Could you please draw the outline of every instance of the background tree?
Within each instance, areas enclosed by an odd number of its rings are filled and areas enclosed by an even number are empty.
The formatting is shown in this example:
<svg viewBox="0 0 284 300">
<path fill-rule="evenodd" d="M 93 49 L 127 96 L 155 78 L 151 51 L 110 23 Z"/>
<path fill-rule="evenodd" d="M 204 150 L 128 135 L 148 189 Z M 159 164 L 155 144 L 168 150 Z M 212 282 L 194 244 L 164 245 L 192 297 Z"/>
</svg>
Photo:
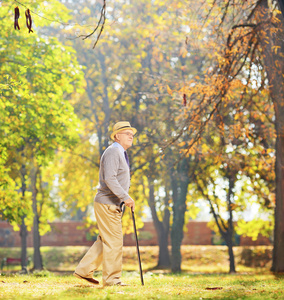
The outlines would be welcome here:
<svg viewBox="0 0 284 300">
<path fill-rule="evenodd" d="M 40 221 L 46 220 L 41 214 L 44 197 L 41 197 L 41 205 L 38 207 L 38 192 L 42 187 L 37 186 L 41 166 L 45 165 L 53 156 L 58 147 L 71 147 L 76 141 L 78 137 L 79 123 L 72 106 L 63 98 L 74 93 L 82 83 L 82 79 L 80 67 L 76 63 L 74 52 L 71 48 L 64 47 L 54 38 L 38 38 L 36 34 L 27 36 L 27 33 L 18 33 L 8 26 L 12 11 L 9 10 L 10 6 L 4 5 L 1 11 L 2 16 L 1 21 L 5 31 L 2 36 L 1 53 L 1 65 L 0 72 L 2 76 L 11 77 L 16 82 L 20 82 L 15 89 L 6 89 L 1 100 L 5 118 L 1 121 L 6 124 L 2 130 L 5 137 L 9 132 L 13 142 L 13 134 L 17 138 L 17 142 L 2 146 L 8 149 L 7 159 L 3 163 L 6 167 L 10 167 L 13 180 L 18 184 L 21 178 L 21 192 L 24 198 L 27 189 L 31 191 L 32 197 L 32 214 L 27 215 L 28 210 L 21 215 L 21 239 L 26 240 L 25 223 L 27 217 L 33 217 L 34 269 L 42 269 L 40 250 Z M 22 267 L 25 267 L 25 256 L 23 255 Z M 26 244 L 23 240 L 23 252 L 25 253 Z M 7 39 L 6 33 L 9 33 L 9 39 Z M 0 141 L 5 144 L 6 139 Z M 13 221 L 13 217 L 8 220 Z M 39 3 L 34 6 L 38 7 Z M 41 231 L 44 231 L 42 226 Z"/>
<path fill-rule="evenodd" d="M 217 230 L 220 233 L 227 245 L 230 259 L 230 273 L 236 272 L 233 249 L 235 233 L 242 231 L 242 235 L 250 235 L 252 231 L 245 231 L 244 221 L 246 211 L 251 210 L 250 207 L 253 206 L 255 211 L 255 219 L 248 224 L 254 228 L 254 237 L 257 237 L 260 230 L 266 235 L 272 231 L 266 230 L 273 225 L 269 222 L 268 215 L 265 222 L 261 221 L 261 211 L 265 211 L 267 216 L 274 206 L 273 197 L 273 183 L 274 175 L 272 171 L 275 157 L 270 155 L 273 151 L 274 142 L 273 135 L 273 129 L 270 122 L 264 117 L 264 122 L 261 120 L 264 115 L 260 112 L 250 114 L 250 111 L 243 109 L 241 114 L 237 113 L 239 104 L 237 101 L 235 105 L 226 106 L 226 108 L 219 108 L 219 112 L 222 117 L 222 123 L 219 118 L 214 119 L 215 126 L 213 126 L 214 130 L 208 129 L 204 138 L 200 140 L 200 145 L 196 153 L 199 157 L 200 165 L 195 171 L 195 182 L 202 196 L 209 202 L 210 208 L 216 224 Z M 253 103 L 246 103 L 246 99 L 250 102 L 250 98 L 246 95 L 242 103 L 247 109 Z M 273 116 L 273 108 L 271 104 L 266 116 Z M 260 96 L 253 99 L 259 103 L 261 101 L 267 100 Z M 258 229 L 253 225 L 254 223 L 263 224 Z M 263 128 L 271 129 L 263 135 Z M 240 222 L 242 229 L 237 229 Z M 259 209 L 259 216 L 258 218 L 256 212 Z"/>
<path fill-rule="evenodd" d="M 209 57 L 213 63 L 207 70 L 203 77 L 202 82 L 195 80 L 189 81 L 186 95 L 190 109 L 181 128 L 194 133 L 188 144 L 189 149 L 199 138 L 210 123 L 214 115 L 221 117 L 218 111 L 220 107 L 226 107 L 234 98 L 231 93 L 233 87 L 241 79 L 246 86 L 262 85 L 262 90 L 269 91 L 275 110 L 275 126 L 277 138 L 276 145 L 276 189 L 274 259 L 273 270 L 278 271 L 283 269 L 282 254 L 281 256 L 282 227 L 279 215 L 283 215 L 283 196 L 282 189 L 283 175 L 279 169 L 283 149 L 281 139 L 282 134 L 281 111 L 283 104 L 283 81 L 276 80 L 283 75 L 282 61 L 283 63 L 282 51 L 277 51 L 283 48 L 282 42 L 283 28 L 282 15 L 277 11 L 275 6 L 268 6 L 267 1 L 243 2 L 220 1 L 208 5 L 204 4 L 205 10 L 199 10 L 196 24 L 193 19 L 191 29 L 196 29 L 196 38 L 191 44 L 191 35 L 187 36 L 188 52 L 191 45 L 198 46 L 198 38 L 212 50 Z M 202 32 L 198 27 L 198 23 L 204 19 Z M 243 88 L 240 100 L 247 92 L 247 88 Z M 192 108 L 197 102 L 196 109 L 192 113 Z M 213 13 L 215 17 L 213 21 L 211 17 Z M 182 91 L 178 90 L 180 96 Z M 278 90 L 277 96 L 275 90 Z"/>
</svg>

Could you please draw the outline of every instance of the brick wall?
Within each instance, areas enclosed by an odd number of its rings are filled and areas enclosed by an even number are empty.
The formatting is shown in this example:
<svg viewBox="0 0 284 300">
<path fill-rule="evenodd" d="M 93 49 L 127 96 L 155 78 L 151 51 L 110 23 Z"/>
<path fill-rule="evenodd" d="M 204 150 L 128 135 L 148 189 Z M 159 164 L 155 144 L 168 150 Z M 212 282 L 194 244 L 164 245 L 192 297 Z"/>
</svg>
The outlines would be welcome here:
<svg viewBox="0 0 284 300">
<path fill-rule="evenodd" d="M 87 230 L 78 228 L 83 224 L 80 222 L 69 221 L 71 222 L 55 222 L 51 224 L 52 231 L 41 237 L 41 246 L 65 246 L 70 245 L 77 246 L 89 246 L 93 244 L 95 237 L 92 237 Z M 187 225 L 187 229 L 184 233 L 183 245 L 212 245 L 214 234 L 207 226 L 207 222 L 190 221 Z M 6 222 L 0 222 L 0 247 L 18 247 L 21 245 L 19 231 L 15 232 L 12 227 Z M 145 222 L 143 228 L 139 230 L 139 245 L 144 246 L 148 246 L 157 245 L 157 235 L 154 226 L 152 222 Z M 247 237 L 240 237 L 239 245 L 271 245 L 269 239 L 264 237 L 260 236 L 256 242 Z M 135 241 L 134 234 L 124 235 L 124 246 L 135 246 Z M 32 232 L 28 233 L 27 243 L 28 247 L 32 247 Z"/>
</svg>

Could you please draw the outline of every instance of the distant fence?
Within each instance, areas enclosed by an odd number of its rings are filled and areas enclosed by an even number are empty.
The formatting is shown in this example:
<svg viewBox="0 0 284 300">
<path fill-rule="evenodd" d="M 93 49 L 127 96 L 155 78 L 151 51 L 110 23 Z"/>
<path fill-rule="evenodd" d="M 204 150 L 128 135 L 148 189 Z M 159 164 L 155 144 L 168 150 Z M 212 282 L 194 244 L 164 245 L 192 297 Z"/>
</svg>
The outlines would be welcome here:
<svg viewBox="0 0 284 300">
<path fill-rule="evenodd" d="M 84 224 L 81 222 L 70 221 L 66 222 L 55 222 L 50 224 L 52 229 L 52 231 L 41 237 L 41 246 L 90 246 L 96 240 L 96 236 L 91 236 L 88 230 L 79 228 Z M 224 244 L 221 238 L 217 235 L 207 226 L 207 222 L 191 221 L 187 224 L 187 230 L 184 234 L 183 245 L 220 245 Z M 21 243 L 19 231 L 14 231 L 12 226 L 6 222 L 0 222 L 0 247 L 20 247 Z M 158 245 L 157 233 L 152 222 L 145 222 L 143 228 L 139 230 L 139 245 L 144 246 Z M 258 245 L 272 245 L 269 239 L 260 235 L 256 241 L 252 241 L 251 238 L 239 236 L 235 236 L 235 244 L 240 246 L 251 245 L 249 246 Z M 135 240 L 132 233 L 124 236 L 124 246 L 135 246 Z M 33 247 L 32 232 L 28 232 L 27 243 L 28 247 Z"/>
</svg>

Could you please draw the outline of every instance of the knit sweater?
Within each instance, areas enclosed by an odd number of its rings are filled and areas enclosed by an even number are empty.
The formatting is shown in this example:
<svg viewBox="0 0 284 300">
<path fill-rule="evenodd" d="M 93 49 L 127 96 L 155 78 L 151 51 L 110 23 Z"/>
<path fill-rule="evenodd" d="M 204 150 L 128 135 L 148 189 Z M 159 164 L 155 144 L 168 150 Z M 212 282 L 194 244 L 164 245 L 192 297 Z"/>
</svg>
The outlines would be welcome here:
<svg viewBox="0 0 284 300">
<path fill-rule="evenodd" d="M 130 171 L 128 165 L 124 156 L 118 148 L 111 145 L 104 152 L 101 158 L 100 164 L 99 177 L 99 185 L 97 193 L 95 197 L 95 201 L 99 203 L 113 205 L 118 205 L 122 202 L 130 198 L 128 193 L 130 186 Z"/>
</svg>

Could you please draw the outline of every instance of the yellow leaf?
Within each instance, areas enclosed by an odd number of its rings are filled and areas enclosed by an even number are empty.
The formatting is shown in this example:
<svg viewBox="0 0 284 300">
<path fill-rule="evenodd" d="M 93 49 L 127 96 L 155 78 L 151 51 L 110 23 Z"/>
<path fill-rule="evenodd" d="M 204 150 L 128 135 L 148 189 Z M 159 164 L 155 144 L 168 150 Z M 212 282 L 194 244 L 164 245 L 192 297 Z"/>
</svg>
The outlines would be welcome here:
<svg viewBox="0 0 284 300">
<path fill-rule="evenodd" d="M 172 96 L 173 92 L 167 84 L 167 91 L 170 96 L 171 94 Z"/>
</svg>

